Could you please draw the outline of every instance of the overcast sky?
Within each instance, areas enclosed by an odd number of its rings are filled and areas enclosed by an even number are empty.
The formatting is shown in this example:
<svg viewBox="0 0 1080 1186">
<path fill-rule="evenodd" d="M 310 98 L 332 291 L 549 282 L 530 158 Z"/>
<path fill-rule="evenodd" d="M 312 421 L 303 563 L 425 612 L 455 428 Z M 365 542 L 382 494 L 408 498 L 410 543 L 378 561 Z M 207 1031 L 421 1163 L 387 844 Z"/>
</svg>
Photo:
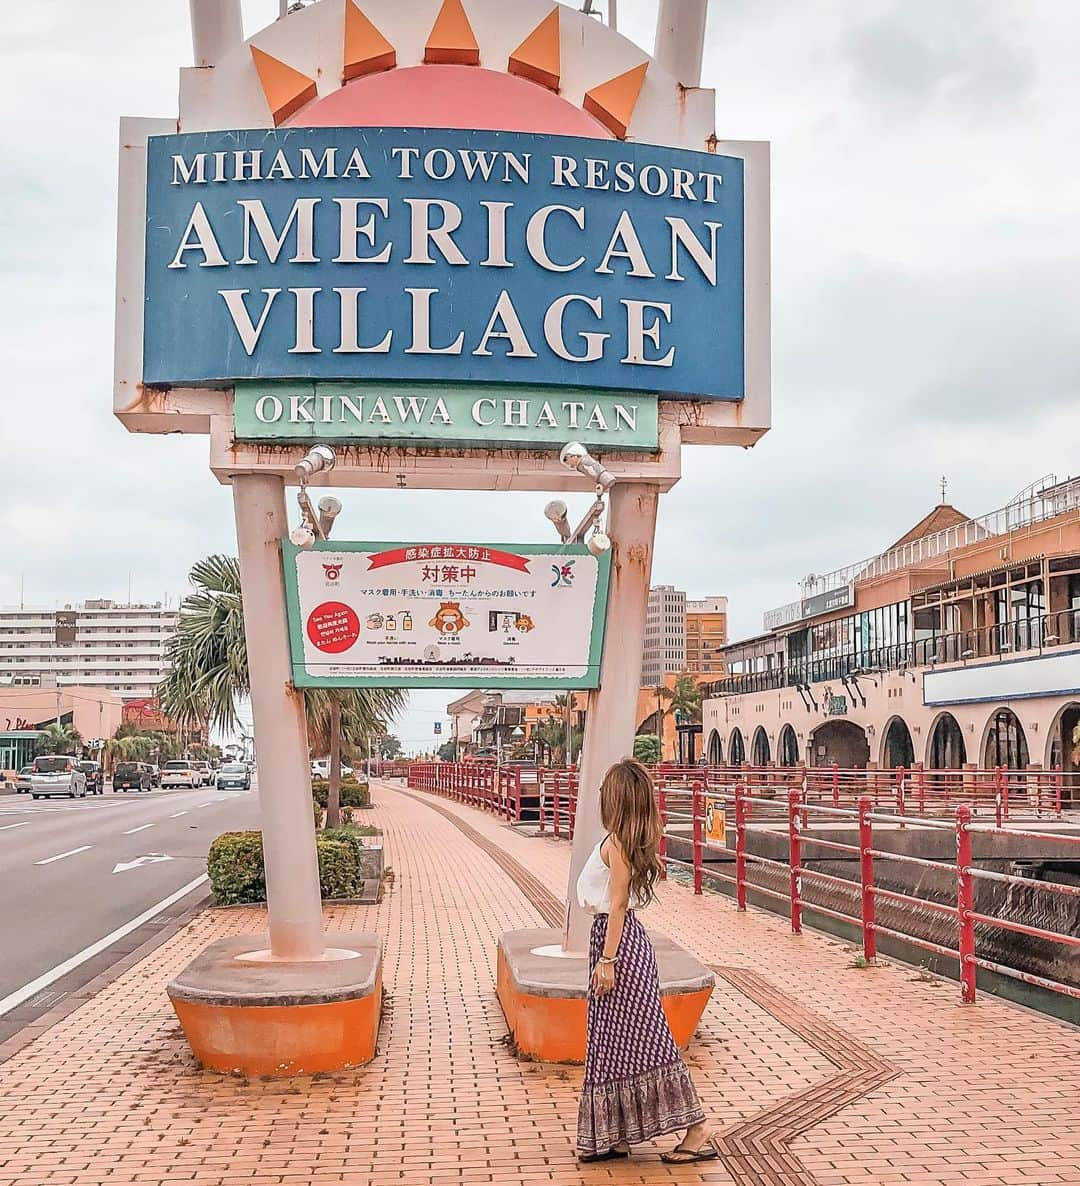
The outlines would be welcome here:
<svg viewBox="0 0 1080 1186">
<path fill-rule="evenodd" d="M 870 556 L 904 532 L 938 500 L 940 476 L 948 475 L 948 500 L 972 516 L 998 507 L 1045 473 L 1072 473 L 1078 435 L 1080 208 L 1080 87 L 1075 62 L 1080 10 L 1067 0 L 712 0 L 704 78 L 716 90 L 719 137 L 773 142 L 774 429 L 754 450 L 688 450 L 681 484 L 663 500 L 653 579 L 695 595 L 728 594 L 734 637 L 759 631 L 762 610 L 797 596 L 797 578 Z M 50 605 L 104 595 L 142 598 L 180 597 L 190 563 L 209 552 L 235 550 L 230 497 L 209 475 L 204 438 L 130 437 L 111 416 L 112 319 L 117 121 L 121 115 L 174 115 L 178 66 L 191 62 L 186 0 L 36 0 L 10 7 L 0 48 L 0 93 L 8 116 L 0 126 L 0 346 L 6 378 L 0 417 L 4 477 L 0 601 Z M 450 505 L 447 495 L 349 492 L 339 535 L 414 536 Z M 546 538 L 542 495 L 455 495 L 457 535 Z M 413 748 L 427 741 L 447 695 L 424 694 L 399 730 Z M 623 32 L 650 47 L 656 0 L 621 0 Z M 246 0 L 245 25 L 250 34 L 276 13 L 276 0 Z"/>
</svg>

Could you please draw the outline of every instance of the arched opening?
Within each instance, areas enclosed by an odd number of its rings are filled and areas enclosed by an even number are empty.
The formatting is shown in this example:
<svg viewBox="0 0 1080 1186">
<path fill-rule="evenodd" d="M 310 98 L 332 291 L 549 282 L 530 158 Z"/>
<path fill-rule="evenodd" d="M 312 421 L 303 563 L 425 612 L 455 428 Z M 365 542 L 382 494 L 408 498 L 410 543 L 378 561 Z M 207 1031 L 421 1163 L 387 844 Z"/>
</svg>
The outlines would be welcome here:
<svg viewBox="0 0 1080 1186">
<path fill-rule="evenodd" d="M 944 711 L 938 717 L 932 729 L 928 759 L 929 768 L 933 770 L 960 770 L 967 761 L 966 746 L 961 728 L 953 715 Z"/>
<path fill-rule="evenodd" d="M 715 729 L 710 733 L 707 745 L 707 763 L 711 766 L 719 766 L 723 764 L 723 750 L 721 738 Z"/>
<path fill-rule="evenodd" d="M 746 760 L 745 744 L 740 729 L 733 729 L 729 743 L 729 754 L 730 764 L 737 766 L 745 764 Z"/>
<path fill-rule="evenodd" d="M 789 725 L 785 725 L 781 731 L 779 741 L 779 755 L 780 765 L 787 767 L 799 765 L 799 752 L 797 739 L 794 729 Z"/>
<path fill-rule="evenodd" d="M 1023 727 L 1015 714 L 1009 708 L 1000 708 L 994 713 L 988 728 L 984 750 L 984 765 L 988 768 L 1000 766 L 1010 769 L 1025 769 L 1029 763 L 1029 751 Z"/>
<path fill-rule="evenodd" d="M 1062 783 L 1062 801 L 1071 806 L 1080 806 L 1080 703 L 1070 702 L 1063 707 L 1050 731 L 1051 736 L 1049 759 L 1050 768 L 1064 772 Z"/>
<path fill-rule="evenodd" d="M 847 769 L 865 769 L 869 761 L 869 746 L 865 731 L 851 721 L 833 720 L 818 727 L 812 735 L 811 761 L 814 766 L 835 765 Z"/>
<path fill-rule="evenodd" d="M 914 747 L 910 731 L 903 718 L 895 717 L 890 721 L 885 733 L 882 752 L 882 766 L 886 769 L 895 769 L 899 767 L 910 769 L 915 763 Z"/>
<path fill-rule="evenodd" d="M 663 718 L 661 713 L 653 712 L 646 717 L 639 725 L 636 731 L 637 736 L 646 735 L 654 735 L 659 736 Z"/>
<path fill-rule="evenodd" d="M 767 733 L 763 727 L 759 726 L 753 736 L 751 752 L 752 756 L 752 766 L 766 766 L 771 760 L 771 749 Z"/>
</svg>

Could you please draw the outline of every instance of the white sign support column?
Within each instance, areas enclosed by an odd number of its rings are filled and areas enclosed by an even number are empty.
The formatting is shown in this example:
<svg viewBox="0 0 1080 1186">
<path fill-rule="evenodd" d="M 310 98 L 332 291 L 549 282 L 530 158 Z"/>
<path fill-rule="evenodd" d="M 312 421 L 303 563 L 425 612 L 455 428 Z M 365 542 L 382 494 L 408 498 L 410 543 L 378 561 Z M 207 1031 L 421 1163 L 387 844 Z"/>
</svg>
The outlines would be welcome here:
<svg viewBox="0 0 1080 1186">
<path fill-rule="evenodd" d="M 577 905 L 576 882 L 591 851 L 603 836 L 598 789 L 605 773 L 613 763 L 632 755 L 636 724 L 637 693 L 640 681 L 659 492 L 657 485 L 640 482 L 619 483 L 611 489 L 608 533 L 613 542 L 612 570 L 600 688 L 590 696 L 582 754 L 567 902 L 567 923 L 564 935 L 564 951 L 586 952 L 590 919 Z"/>
<path fill-rule="evenodd" d="M 274 475 L 238 474 L 232 480 L 242 586 L 248 593 L 243 606 L 255 734 L 258 740 L 257 761 L 271 952 L 272 959 L 294 962 L 320 960 L 324 952 L 321 896 L 310 793 L 310 773 L 305 713 L 302 697 L 292 685 L 280 543 L 288 531 L 283 478 Z"/>
</svg>

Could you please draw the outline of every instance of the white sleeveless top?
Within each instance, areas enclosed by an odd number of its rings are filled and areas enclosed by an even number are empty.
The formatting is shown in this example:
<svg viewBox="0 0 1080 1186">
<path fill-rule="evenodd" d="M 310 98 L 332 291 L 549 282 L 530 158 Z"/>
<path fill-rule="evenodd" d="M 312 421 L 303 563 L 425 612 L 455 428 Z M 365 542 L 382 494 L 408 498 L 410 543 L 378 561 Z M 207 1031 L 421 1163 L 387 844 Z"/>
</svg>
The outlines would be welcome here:
<svg viewBox="0 0 1080 1186">
<path fill-rule="evenodd" d="M 608 837 L 606 835 L 592 850 L 580 875 L 577 885 L 578 904 L 590 914 L 609 914 L 611 910 L 611 874 L 601 855 L 601 847 Z M 642 909 L 642 902 L 632 899 L 629 903 L 629 909 Z"/>
<path fill-rule="evenodd" d="M 608 914 L 611 909 L 611 879 L 610 870 L 601 857 L 601 848 L 607 837 L 605 836 L 594 848 L 588 858 L 577 883 L 577 891 L 578 905 L 591 914 Z"/>
</svg>

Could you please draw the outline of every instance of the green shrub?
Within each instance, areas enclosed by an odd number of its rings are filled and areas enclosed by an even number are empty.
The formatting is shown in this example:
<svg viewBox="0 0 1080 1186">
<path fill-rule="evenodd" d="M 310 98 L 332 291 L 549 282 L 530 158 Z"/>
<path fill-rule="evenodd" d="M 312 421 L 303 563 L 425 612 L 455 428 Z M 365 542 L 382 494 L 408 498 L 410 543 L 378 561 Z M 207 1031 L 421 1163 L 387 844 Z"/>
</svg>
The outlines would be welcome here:
<svg viewBox="0 0 1080 1186">
<path fill-rule="evenodd" d="M 213 840 L 208 856 L 208 871 L 212 891 L 218 906 L 265 902 L 266 898 L 265 876 L 261 832 L 227 832 Z M 348 898 L 358 896 L 362 886 L 361 830 L 353 827 L 345 827 L 318 834 L 316 840 L 322 898 Z"/>
<path fill-rule="evenodd" d="M 313 797 L 312 803 L 314 816 L 314 825 L 317 830 L 321 827 L 323 818 L 323 807 L 321 807 L 318 801 Z"/>
<path fill-rule="evenodd" d="M 328 836 L 325 832 L 317 837 L 317 848 L 322 898 L 346 898 L 358 896 L 361 888 L 360 845 L 356 839 L 332 834 Z"/>
<path fill-rule="evenodd" d="M 340 807 L 365 808 L 370 807 L 370 791 L 367 783 L 361 783 L 354 779 L 342 779 L 340 791 Z M 324 810 L 327 805 L 329 790 L 328 780 L 317 779 L 312 782 L 312 795 Z"/>
<path fill-rule="evenodd" d="M 208 856 L 208 872 L 215 900 L 220 906 L 265 901 L 266 893 L 261 832 L 228 832 L 216 838 L 211 844 Z"/>
</svg>

